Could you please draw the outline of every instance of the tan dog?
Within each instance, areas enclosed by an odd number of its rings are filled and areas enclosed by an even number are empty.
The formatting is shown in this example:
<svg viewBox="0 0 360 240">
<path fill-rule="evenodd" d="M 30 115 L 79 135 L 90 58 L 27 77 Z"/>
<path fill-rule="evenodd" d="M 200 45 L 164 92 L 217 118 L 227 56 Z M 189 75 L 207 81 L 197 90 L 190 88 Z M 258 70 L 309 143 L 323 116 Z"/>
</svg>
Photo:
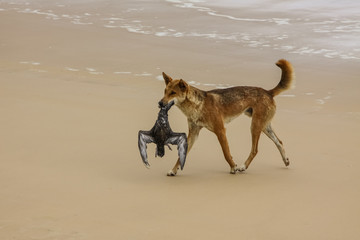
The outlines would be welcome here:
<svg viewBox="0 0 360 240">
<path fill-rule="evenodd" d="M 230 173 L 234 174 L 238 171 L 245 171 L 249 166 L 251 162 L 258 152 L 258 143 L 261 132 L 264 132 L 276 145 L 280 152 L 285 165 L 289 166 L 289 161 L 285 154 L 282 143 L 276 135 L 271 126 L 271 121 L 276 111 L 276 107 L 273 97 L 290 88 L 293 78 L 293 69 L 289 61 L 282 59 L 275 64 L 282 69 L 281 79 L 277 86 L 271 90 L 267 90 L 257 87 L 249 87 L 245 86 L 233 87 L 225 89 L 217 89 L 209 91 L 204 91 L 189 85 L 183 80 L 174 80 L 163 72 L 163 75 L 166 85 L 164 96 L 160 101 L 165 105 L 174 100 L 176 106 L 187 116 L 189 129 L 188 140 L 188 152 L 190 151 L 201 129 L 204 127 L 216 134 L 223 151 L 224 156 L 231 168 Z M 249 156 L 245 163 L 239 168 L 232 159 L 229 148 L 224 125 L 240 115 L 242 113 L 252 117 L 251 129 L 252 139 L 252 148 Z M 180 164 L 179 159 L 173 168 L 168 172 L 168 176 L 175 176 Z"/>
</svg>

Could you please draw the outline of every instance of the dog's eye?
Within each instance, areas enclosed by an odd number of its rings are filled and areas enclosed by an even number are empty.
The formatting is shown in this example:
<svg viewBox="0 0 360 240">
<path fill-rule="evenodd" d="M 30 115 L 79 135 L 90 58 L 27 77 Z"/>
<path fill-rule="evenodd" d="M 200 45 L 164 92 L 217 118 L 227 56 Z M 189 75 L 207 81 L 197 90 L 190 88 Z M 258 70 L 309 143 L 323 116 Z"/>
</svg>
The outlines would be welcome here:
<svg viewBox="0 0 360 240">
<path fill-rule="evenodd" d="M 175 95 L 176 93 L 177 92 L 173 91 L 169 94 L 171 95 Z"/>
</svg>

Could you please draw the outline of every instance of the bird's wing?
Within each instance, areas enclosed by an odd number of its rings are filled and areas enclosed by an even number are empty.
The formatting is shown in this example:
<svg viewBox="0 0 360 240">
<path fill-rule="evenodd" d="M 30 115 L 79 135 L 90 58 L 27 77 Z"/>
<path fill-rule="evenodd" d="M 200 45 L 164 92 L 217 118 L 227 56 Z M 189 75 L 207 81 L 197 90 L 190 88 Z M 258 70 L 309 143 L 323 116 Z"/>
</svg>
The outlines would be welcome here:
<svg viewBox="0 0 360 240">
<path fill-rule="evenodd" d="M 188 146 L 187 142 L 187 138 L 185 133 L 172 133 L 172 135 L 167 139 L 166 143 L 170 144 L 177 145 L 178 153 L 181 169 L 182 171 L 183 169 L 185 164 Z"/>
<path fill-rule="evenodd" d="M 154 139 L 150 131 L 139 131 L 138 136 L 138 145 L 141 157 L 142 157 L 142 160 L 146 167 L 149 168 L 150 166 L 147 159 L 147 148 L 146 144 L 154 142 Z"/>
</svg>

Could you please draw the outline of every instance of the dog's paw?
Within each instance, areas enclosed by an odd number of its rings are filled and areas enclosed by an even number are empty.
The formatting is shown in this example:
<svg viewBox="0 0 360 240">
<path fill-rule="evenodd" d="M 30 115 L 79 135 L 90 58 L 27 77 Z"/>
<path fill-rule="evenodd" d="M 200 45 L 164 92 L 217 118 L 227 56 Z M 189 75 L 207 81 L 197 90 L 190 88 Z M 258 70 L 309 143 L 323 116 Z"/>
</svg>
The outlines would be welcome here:
<svg viewBox="0 0 360 240">
<path fill-rule="evenodd" d="M 236 166 L 238 165 L 236 165 L 230 169 L 230 174 L 237 174 L 235 173 L 239 171 L 239 168 Z"/>
<path fill-rule="evenodd" d="M 167 176 L 172 176 L 170 177 L 176 176 L 177 173 L 172 170 L 170 170 L 167 174 Z"/>
<path fill-rule="evenodd" d="M 246 168 L 245 164 L 242 164 L 238 169 L 239 172 L 243 172 L 247 169 Z"/>
<path fill-rule="evenodd" d="M 285 165 L 288 166 L 290 165 L 289 157 L 288 159 L 287 157 L 284 161 Z"/>
</svg>

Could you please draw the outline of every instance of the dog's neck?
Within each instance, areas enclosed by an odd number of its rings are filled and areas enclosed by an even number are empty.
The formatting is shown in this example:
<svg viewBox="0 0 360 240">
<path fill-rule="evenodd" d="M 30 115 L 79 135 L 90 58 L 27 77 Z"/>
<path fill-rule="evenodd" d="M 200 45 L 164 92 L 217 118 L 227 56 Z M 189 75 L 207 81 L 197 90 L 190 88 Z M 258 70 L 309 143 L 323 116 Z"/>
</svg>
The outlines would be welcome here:
<svg viewBox="0 0 360 240">
<path fill-rule="evenodd" d="M 187 90 L 187 94 L 185 100 L 181 102 L 180 101 L 177 105 L 182 112 L 186 115 L 189 120 L 197 121 L 198 116 L 198 112 L 200 112 L 201 111 L 206 98 L 207 94 L 206 92 L 197 88 L 190 86 L 189 86 Z"/>
</svg>

